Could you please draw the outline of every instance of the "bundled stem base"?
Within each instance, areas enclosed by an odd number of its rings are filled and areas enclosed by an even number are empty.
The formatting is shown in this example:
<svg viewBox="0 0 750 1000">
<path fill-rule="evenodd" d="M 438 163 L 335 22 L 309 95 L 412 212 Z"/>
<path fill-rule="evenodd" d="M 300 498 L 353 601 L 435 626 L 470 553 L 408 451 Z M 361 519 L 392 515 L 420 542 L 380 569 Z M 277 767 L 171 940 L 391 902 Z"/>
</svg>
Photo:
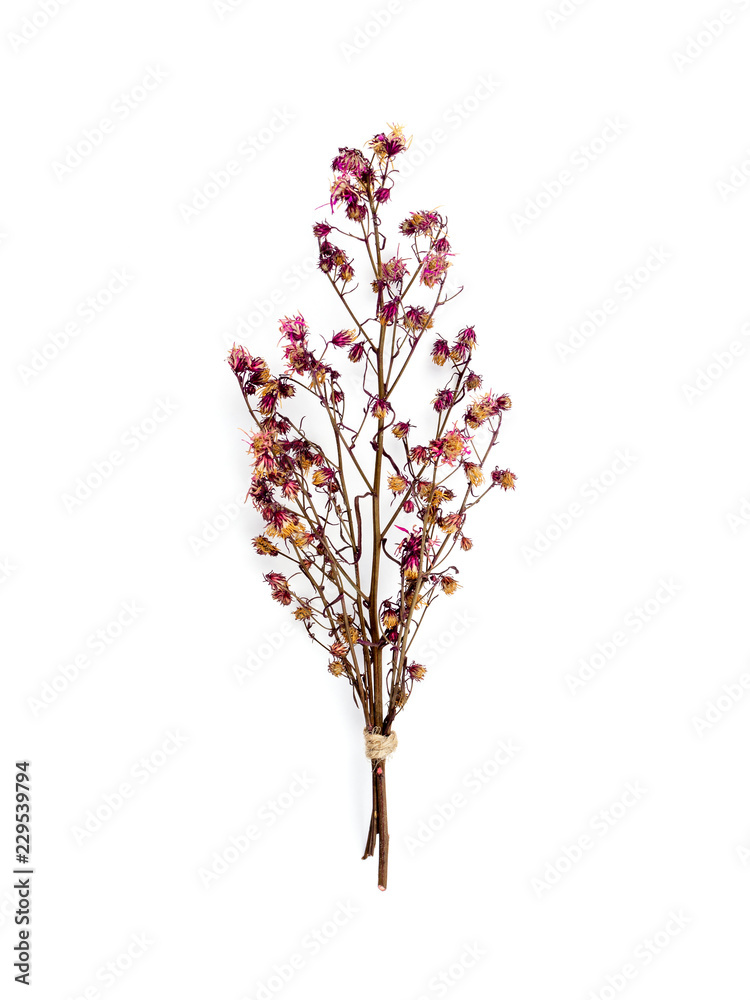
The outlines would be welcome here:
<svg viewBox="0 0 750 1000">
<path fill-rule="evenodd" d="M 384 892 L 387 887 L 389 840 L 387 810 L 385 764 L 384 760 L 372 760 L 372 789 L 373 803 L 369 829 L 363 859 L 373 856 L 375 852 L 376 842 L 379 846 L 378 879 L 378 888 Z"/>
<path fill-rule="evenodd" d="M 399 744 L 395 732 L 382 733 L 365 728 L 364 732 L 365 752 L 372 765 L 372 797 L 373 803 L 369 829 L 363 859 L 373 856 L 377 842 L 379 849 L 378 888 L 384 891 L 387 887 L 389 838 L 388 829 L 385 766 L 386 760 Z"/>
</svg>

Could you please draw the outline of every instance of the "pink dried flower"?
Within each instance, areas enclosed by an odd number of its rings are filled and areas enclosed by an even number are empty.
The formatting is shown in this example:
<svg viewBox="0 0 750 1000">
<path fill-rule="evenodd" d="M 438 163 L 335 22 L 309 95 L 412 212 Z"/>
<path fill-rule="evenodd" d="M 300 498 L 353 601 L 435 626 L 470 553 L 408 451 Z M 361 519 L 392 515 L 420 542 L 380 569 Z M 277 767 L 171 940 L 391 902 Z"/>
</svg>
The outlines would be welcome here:
<svg viewBox="0 0 750 1000">
<path fill-rule="evenodd" d="M 395 298 L 383 303 L 378 317 L 388 325 L 397 319 L 399 313 L 400 297 Z"/>
<path fill-rule="evenodd" d="M 336 347 L 345 347 L 351 345 L 356 339 L 358 334 L 356 330 L 343 330 L 334 334 L 330 342 Z"/>
<path fill-rule="evenodd" d="M 283 336 L 293 343 L 302 343 L 305 339 L 309 331 L 306 323 L 302 315 L 298 315 L 291 318 L 285 316 L 280 322 L 280 330 Z"/>
<path fill-rule="evenodd" d="M 515 483 L 517 476 L 509 470 L 503 470 L 495 469 L 492 473 L 492 481 L 494 485 L 500 485 L 504 490 L 511 489 L 515 489 Z"/>
<path fill-rule="evenodd" d="M 433 320 L 428 311 L 423 306 L 413 305 L 405 309 L 404 319 L 405 325 L 408 329 L 420 332 L 433 326 Z"/>
<path fill-rule="evenodd" d="M 420 275 L 420 282 L 430 288 L 434 287 L 437 283 L 443 279 L 448 269 L 451 265 L 446 256 L 441 254 L 428 253 L 425 257 Z"/>
<path fill-rule="evenodd" d="M 449 389 L 440 389 L 433 401 L 433 407 L 438 412 L 448 409 L 452 405 L 454 396 L 453 392 Z"/>
<path fill-rule="evenodd" d="M 430 451 L 426 447 L 419 445 L 412 447 L 410 454 L 410 458 L 412 462 L 421 465 L 427 464 L 430 461 L 431 455 Z"/>
<path fill-rule="evenodd" d="M 395 257 L 382 265 L 382 274 L 387 283 L 402 281 L 405 275 L 409 273 L 406 265 L 406 261 L 401 258 Z"/>
<path fill-rule="evenodd" d="M 283 605 L 289 605 L 292 601 L 292 596 L 287 578 L 283 574 L 277 573 L 269 573 L 264 575 L 264 579 L 268 582 L 272 589 L 272 598 Z"/>
<path fill-rule="evenodd" d="M 440 338 L 435 341 L 431 353 L 432 360 L 435 364 L 442 367 L 450 356 L 450 349 L 446 340 Z"/>
<path fill-rule="evenodd" d="M 368 144 L 374 151 L 381 162 L 385 160 L 392 159 L 409 146 L 411 140 L 404 137 L 402 126 L 392 126 L 390 133 L 378 133 Z"/>
<path fill-rule="evenodd" d="M 422 235 L 431 233 L 434 228 L 439 227 L 442 223 L 441 218 L 437 212 L 433 211 L 412 212 L 401 224 L 399 228 L 404 235 Z"/>
<path fill-rule="evenodd" d="M 379 419 L 384 418 L 392 411 L 392 407 L 385 399 L 376 397 L 373 401 L 371 407 L 371 412 L 373 416 Z"/>
</svg>

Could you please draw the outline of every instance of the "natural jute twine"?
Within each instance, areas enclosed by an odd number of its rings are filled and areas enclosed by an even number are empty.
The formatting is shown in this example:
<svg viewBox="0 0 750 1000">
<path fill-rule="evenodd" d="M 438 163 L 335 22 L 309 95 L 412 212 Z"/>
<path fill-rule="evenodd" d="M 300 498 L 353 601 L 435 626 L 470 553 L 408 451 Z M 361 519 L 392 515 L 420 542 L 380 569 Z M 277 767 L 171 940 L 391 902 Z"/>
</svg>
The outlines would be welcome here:
<svg viewBox="0 0 750 1000">
<path fill-rule="evenodd" d="M 398 740 L 395 732 L 391 732 L 389 735 L 385 736 L 375 732 L 369 732 L 366 728 L 364 731 L 366 757 L 371 760 L 385 760 L 388 756 L 394 752 L 398 744 Z"/>
</svg>

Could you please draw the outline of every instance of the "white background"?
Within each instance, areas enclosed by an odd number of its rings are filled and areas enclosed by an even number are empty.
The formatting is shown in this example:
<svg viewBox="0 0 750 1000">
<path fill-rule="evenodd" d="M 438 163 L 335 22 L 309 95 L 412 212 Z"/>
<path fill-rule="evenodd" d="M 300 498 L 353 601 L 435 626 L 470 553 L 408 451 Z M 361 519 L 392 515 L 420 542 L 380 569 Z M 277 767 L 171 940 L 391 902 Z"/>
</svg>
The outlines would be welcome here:
<svg viewBox="0 0 750 1000">
<path fill-rule="evenodd" d="M 16 757 L 33 761 L 35 997 L 399 997 L 609 998 L 745 997 L 750 820 L 747 798 L 748 544 L 748 227 L 750 6 L 726 4 L 734 19 L 721 25 L 719 0 L 457 3 L 404 0 L 373 20 L 386 3 L 287 3 L 70 0 L 48 18 L 29 0 L 3 4 L 2 114 L 3 454 L 3 826 L 0 900 L 3 990 L 13 988 L 11 782 Z M 377 892 L 375 861 L 360 861 L 369 813 L 369 776 L 352 699 L 268 592 L 250 544 L 258 515 L 241 504 L 250 475 L 241 439 L 244 408 L 224 355 L 234 337 L 273 358 L 278 316 L 299 309 L 323 331 L 342 325 L 337 303 L 314 266 L 311 224 L 326 199 L 330 160 L 339 145 L 357 146 L 395 120 L 415 136 L 397 206 L 383 214 L 393 232 L 406 210 L 438 206 L 450 217 L 456 281 L 466 286 L 451 318 L 476 324 L 486 385 L 512 395 L 499 458 L 519 475 L 517 492 L 490 496 L 471 531 L 478 546 L 462 558 L 462 587 L 425 626 L 427 676 L 399 722 L 400 747 L 389 768 L 391 867 L 388 893 Z M 240 172 L 187 221 L 185 208 L 231 159 Z M 121 635 L 94 656 L 90 636 L 116 620 L 127 601 L 139 609 Z M 608 300 L 611 314 L 577 339 L 572 334 Z M 224 852 L 235 861 L 207 887 L 205 873 Z M 85 138 L 106 117 L 114 124 L 94 149 Z M 231 852 L 249 826 L 261 833 L 246 851 Z M 505 767 L 492 762 L 501 742 L 516 748 Z M 125 288 L 104 294 L 113 271 L 125 271 Z M 270 826 L 268 802 L 294 803 Z M 69 499 L 87 478 L 97 486 L 79 503 Z M 114 450 L 124 457 L 109 475 L 97 476 Z"/>
</svg>

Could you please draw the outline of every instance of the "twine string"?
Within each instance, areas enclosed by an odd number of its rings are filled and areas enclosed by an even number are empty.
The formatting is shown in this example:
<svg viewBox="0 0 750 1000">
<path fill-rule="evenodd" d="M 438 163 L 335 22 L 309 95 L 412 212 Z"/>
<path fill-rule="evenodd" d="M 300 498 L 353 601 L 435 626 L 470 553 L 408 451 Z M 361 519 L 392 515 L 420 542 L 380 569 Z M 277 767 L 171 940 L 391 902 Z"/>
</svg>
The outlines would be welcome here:
<svg viewBox="0 0 750 1000">
<path fill-rule="evenodd" d="M 384 760 L 394 752 L 398 744 L 398 740 L 395 732 L 391 732 L 389 735 L 385 736 L 379 733 L 369 731 L 365 728 L 364 732 L 366 757 L 370 760 L 380 761 Z"/>
</svg>

